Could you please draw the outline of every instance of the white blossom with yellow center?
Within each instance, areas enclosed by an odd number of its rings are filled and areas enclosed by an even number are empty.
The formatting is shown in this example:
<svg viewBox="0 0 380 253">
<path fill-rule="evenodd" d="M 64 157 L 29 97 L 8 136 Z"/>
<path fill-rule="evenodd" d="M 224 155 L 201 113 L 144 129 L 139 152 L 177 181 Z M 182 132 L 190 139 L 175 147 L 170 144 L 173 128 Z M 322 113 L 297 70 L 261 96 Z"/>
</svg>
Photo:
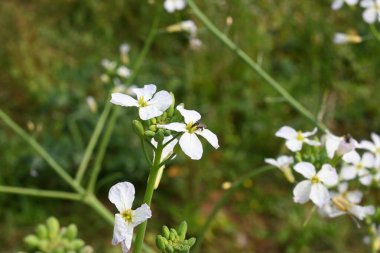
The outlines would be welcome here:
<svg viewBox="0 0 380 253">
<path fill-rule="evenodd" d="M 371 138 L 373 142 L 366 140 L 361 141 L 359 145 L 359 148 L 364 149 L 369 151 L 373 154 L 375 155 L 375 165 L 378 169 L 380 166 L 380 136 L 375 133 L 371 133 Z"/>
<path fill-rule="evenodd" d="M 355 151 L 351 151 L 343 156 L 343 160 L 347 163 L 342 169 L 341 174 L 342 178 L 346 180 L 351 180 L 358 177 L 360 182 L 364 185 L 368 185 L 371 184 L 373 177 L 371 173 L 368 169 L 373 167 L 375 163 L 375 159 L 373 155 L 368 152 L 364 153 L 362 157 Z"/>
<path fill-rule="evenodd" d="M 165 10 L 170 13 L 172 13 L 177 10 L 182 10 L 184 9 L 186 5 L 186 1 L 184 0 L 165 0 L 164 5 Z"/>
<path fill-rule="evenodd" d="M 297 131 L 294 129 L 288 126 L 283 126 L 277 131 L 275 135 L 278 137 L 286 139 L 286 145 L 291 151 L 296 152 L 301 150 L 303 145 L 303 143 L 308 143 L 306 144 L 314 146 L 318 146 L 321 144 L 317 141 L 311 140 L 307 138 L 313 135 L 317 132 L 317 128 L 316 128 L 311 132 L 305 132 Z"/>
</svg>

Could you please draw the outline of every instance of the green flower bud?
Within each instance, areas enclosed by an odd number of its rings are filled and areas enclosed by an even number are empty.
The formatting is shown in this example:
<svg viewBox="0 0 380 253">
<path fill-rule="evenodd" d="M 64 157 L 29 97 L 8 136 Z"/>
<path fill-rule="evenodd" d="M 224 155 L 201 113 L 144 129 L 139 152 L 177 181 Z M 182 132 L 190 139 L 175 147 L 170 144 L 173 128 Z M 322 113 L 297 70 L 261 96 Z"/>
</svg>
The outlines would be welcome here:
<svg viewBox="0 0 380 253">
<path fill-rule="evenodd" d="M 177 239 L 178 237 L 178 235 L 175 229 L 171 228 L 170 231 L 169 239 L 173 241 Z"/>
<path fill-rule="evenodd" d="M 172 97 L 173 102 L 172 103 L 168 110 L 167 109 L 167 114 L 170 118 L 174 115 L 175 107 L 174 109 L 175 105 L 175 98 L 173 93 L 171 91 L 170 94 Z"/>
<path fill-rule="evenodd" d="M 78 230 L 76 225 L 74 224 L 72 224 L 68 226 L 66 232 L 65 237 L 69 239 L 70 240 L 76 239 L 77 235 Z"/>
<path fill-rule="evenodd" d="M 180 240 L 185 240 L 186 235 L 187 231 L 187 225 L 186 221 L 185 221 L 181 222 L 181 223 L 178 228 L 178 232 Z"/>
<path fill-rule="evenodd" d="M 134 132 L 141 138 L 143 138 L 144 134 L 144 128 L 141 122 L 137 120 L 133 120 L 132 124 Z"/>
<path fill-rule="evenodd" d="M 174 253 L 174 251 L 173 247 L 168 244 L 167 243 L 165 250 L 166 252 L 170 253 Z"/>
<path fill-rule="evenodd" d="M 164 122 L 167 118 L 167 113 L 165 112 L 159 117 L 161 118 L 161 122 Z"/>
<path fill-rule="evenodd" d="M 81 249 L 85 244 L 83 240 L 79 239 L 74 239 L 76 240 L 72 241 L 72 245 L 74 246 L 74 249 Z"/>
<path fill-rule="evenodd" d="M 164 139 L 165 135 L 164 137 L 163 129 L 159 129 L 156 133 L 154 137 L 154 138 L 158 143 L 162 143 Z"/>
<path fill-rule="evenodd" d="M 145 136 L 151 138 L 153 138 L 154 137 L 156 133 L 152 131 L 148 130 L 146 131 L 145 132 Z"/>
<path fill-rule="evenodd" d="M 157 122 L 156 118 L 152 118 L 151 121 L 152 124 L 157 124 Z"/>
<path fill-rule="evenodd" d="M 38 237 L 42 239 L 46 239 L 48 234 L 47 227 L 45 225 L 41 224 L 39 224 L 36 228 L 36 230 L 35 230 Z"/>
<path fill-rule="evenodd" d="M 171 131 L 167 129 L 165 129 L 164 132 L 164 136 L 166 137 L 171 135 Z"/>
<path fill-rule="evenodd" d="M 45 250 L 46 252 L 49 246 L 49 241 L 48 241 L 44 239 L 45 240 L 40 240 L 38 246 L 38 247 L 40 250 L 45 252 Z"/>
<path fill-rule="evenodd" d="M 157 130 L 157 126 L 156 125 L 152 125 L 149 127 L 149 131 L 150 130 L 154 132 L 158 131 Z"/>
<path fill-rule="evenodd" d="M 158 248 L 163 251 L 165 250 L 165 245 L 167 244 L 167 240 L 164 237 L 160 235 L 159 234 L 156 238 L 156 244 L 157 248 Z"/>
<path fill-rule="evenodd" d="M 186 241 L 188 246 L 189 244 L 189 247 L 191 247 L 195 244 L 196 240 L 196 239 L 197 238 L 193 237 L 191 238 L 187 240 Z"/>
<path fill-rule="evenodd" d="M 167 239 L 169 239 L 170 233 L 170 231 L 168 227 L 167 226 L 163 226 L 162 230 L 163 234 L 163 236 Z"/>
<path fill-rule="evenodd" d="M 24 238 L 24 241 L 29 247 L 33 248 L 38 246 L 40 241 L 38 237 L 34 235 L 29 235 Z"/>
<path fill-rule="evenodd" d="M 60 227 L 59 222 L 55 217 L 50 217 L 49 219 L 48 217 L 47 223 L 46 221 L 48 232 L 49 238 L 54 238 L 58 236 Z"/>
<path fill-rule="evenodd" d="M 82 253 L 93 253 L 94 251 L 92 247 L 90 246 L 86 246 L 79 252 Z"/>
</svg>

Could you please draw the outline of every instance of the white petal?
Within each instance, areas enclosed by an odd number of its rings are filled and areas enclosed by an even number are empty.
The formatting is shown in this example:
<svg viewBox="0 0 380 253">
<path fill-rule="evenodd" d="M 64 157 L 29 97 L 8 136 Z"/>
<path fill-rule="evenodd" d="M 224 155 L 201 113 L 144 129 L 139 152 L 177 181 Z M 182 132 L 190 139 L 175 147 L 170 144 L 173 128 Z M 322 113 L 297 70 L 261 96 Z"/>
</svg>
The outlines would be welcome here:
<svg viewBox="0 0 380 253">
<path fill-rule="evenodd" d="M 357 191 L 351 191 L 346 193 L 346 199 L 350 202 L 354 204 L 357 204 L 361 202 L 363 195 L 364 194 L 360 191 L 356 190 Z"/>
<path fill-rule="evenodd" d="M 187 124 L 174 122 L 169 124 L 163 125 L 156 125 L 160 128 L 162 128 L 178 132 L 186 132 L 186 125 Z"/>
<path fill-rule="evenodd" d="M 207 129 L 202 129 L 204 130 L 198 130 L 197 129 L 196 134 L 200 135 L 206 139 L 215 149 L 217 149 L 219 148 L 218 139 L 216 135 L 214 133 Z"/>
<path fill-rule="evenodd" d="M 349 208 L 349 212 L 359 219 L 359 220 L 363 220 L 363 217 L 364 219 L 366 215 L 363 207 L 358 205 L 354 205 Z"/>
<path fill-rule="evenodd" d="M 330 198 L 330 197 L 329 193 L 327 189 L 323 184 L 319 183 L 317 184 L 313 184 L 311 187 L 310 198 L 314 204 L 318 206 L 319 207 L 321 207 L 329 202 Z"/>
<path fill-rule="evenodd" d="M 322 144 L 319 142 L 314 140 L 306 139 L 305 140 L 304 142 L 308 144 L 308 145 L 315 146 L 319 146 Z"/>
<path fill-rule="evenodd" d="M 146 101 L 150 100 L 153 96 L 153 95 L 156 91 L 157 88 L 156 87 L 154 84 L 147 84 L 146 86 L 145 84 L 143 88 L 135 88 L 131 90 L 137 95 L 137 98 L 143 97 L 145 101 Z"/>
<path fill-rule="evenodd" d="M 359 163 L 361 159 L 359 154 L 355 151 L 351 151 L 351 152 L 345 154 L 342 158 L 345 162 L 352 164 L 355 164 Z"/>
<path fill-rule="evenodd" d="M 278 157 L 277 159 L 279 166 L 279 167 L 283 167 L 288 166 L 293 163 L 294 163 L 294 161 L 293 157 L 289 156 L 283 156 L 285 155 Z"/>
<path fill-rule="evenodd" d="M 371 137 L 374 142 L 375 146 L 380 147 L 380 136 L 375 133 L 371 133 Z"/>
<path fill-rule="evenodd" d="M 363 17 L 364 21 L 371 24 L 375 22 L 376 20 L 376 14 L 377 16 L 375 9 L 371 8 L 366 9 L 363 13 Z"/>
<path fill-rule="evenodd" d="M 367 170 L 367 172 L 359 177 L 359 179 L 360 183 L 366 186 L 369 186 L 372 182 L 373 177 Z"/>
<path fill-rule="evenodd" d="M 325 185 L 330 186 L 336 185 L 338 182 L 338 176 L 336 170 L 332 166 L 328 164 L 324 164 L 321 169 L 317 174 L 318 177 Z"/>
<path fill-rule="evenodd" d="M 300 204 L 306 203 L 309 199 L 312 184 L 311 183 L 309 180 L 304 180 L 297 184 L 293 191 L 294 198 L 293 196 L 293 198 L 296 203 L 302 203 Z"/>
<path fill-rule="evenodd" d="M 134 228 L 132 224 L 128 224 L 127 229 L 126 236 L 125 240 L 121 242 L 122 250 L 123 253 L 127 253 L 130 250 L 132 242 L 133 236 L 133 232 Z"/>
<path fill-rule="evenodd" d="M 353 166 L 346 166 L 344 167 L 343 167 L 340 173 L 343 179 L 346 180 L 351 180 L 355 178 L 357 174 L 357 171 L 355 167 Z"/>
<path fill-rule="evenodd" d="M 372 142 L 365 140 L 364 140 L 360 142 L 359 147 L 359 148 L 369 150 L 367 151 L 375 152 L 376 148 L 376 147 Z"/>
<path fill-rule="evenodd" d="M 334 0 L 334 2 L 333 2 L 331 7 L 333 10 L 337 10 L 341 8 L 343 6 L 344 2 L 344 0 Z"/>
<path fill-rule="evenodd" d="M 140 224 L 146 220 L 150 218 L 151 218 L 152 214 L 150 207 L 146 204 L 143 204 L 142 206 L 133 211 L 132 212 L 132 222 L 134 227 Z"/>
<path fill-rule="evenodd" d="M 153 104 L 154 105 L 149 105 L 144 107 L 140 107 L 139 110 L 139 115 L 142 120 L 146 120 L 151 119 L 155 117 L 157 117 L 163 114 L 163 111 L 159 108 L 161 107 L 157 107 L 157 105 Z"/>
<path fill-rule="evenodd" d="M 134 106 L 134 107 L 138 107 L 138 101 L 133 98 L 127 95 L 120 93 L 113 93 L 111 96 L 111 100 L 110 102 L 117 105 L 129 107 Z"/>
<path fill-rule="evenodd" d="M 294 167 L 294 170 L 303 175 L 304 177 L 309 179 L 316 175 L 316 173 L 314 165 L 308 162 L 299 162 L 301 163 L 297 163 Z"/>
<path fill-rule="evenodd" d="M 120 182 L 122 183 L 118 183 L 111 187 L 108 197 L 111 202 L 116 206 L 119 211 L 120 212 L 131 209 L 133 201 L 134 201 L 135 194 L 135 190 L 134 185 L 128 182 Z"/>
<path fill-rule="evenodd" d="M 265 161 L 266 163 L 275 166 L 273 167 L 277 167 L 279 168 L 280 166 L 278 162 L 276 162 L 278 161 L 272 158 L 266 158 Z"/>
<path fill-rule="evenodd" d="M 325 145 L 328 156 L 331 160 L 334 156 L 335 152 L 338 148 L 342 138 L 335 136 L 331 134 L 327 134 L 326 137 L 326 141 Z"/>
<path fill-rule="evenodd" d="M 355 5 L 360 1 L 358 0 L 346 0 L 346 2 L 347 4 L 353 6 L 351 5 Z"/>
<path fill-rule="evenodd" d="M 167 110 L 171 105 L 173 103 L 173 99 L 169 92 L 165 91 L 158 91 L 153 97 L 153 98 L 148 101 L 148 104 L 151 105 L 155 105 L 159 110 L 163 112 Z"/>
<path fill-rule="evenodd" d="M 286 144 L 286 145 L 289 149 L 290 150 L 294 152 L 300 151 L 302 148 L 303 142 L 299 141 L 296 139 L 290 139 L 288 140 L 287 140 L 285 144 Z"/>
<path fill-rule="evenodd" d="M 165 0 L 164 5 L 165 10 L 170 13 L 174 12 L 175 10 L 175 6 L 172 1 L 173 0 Z"/>
<path fill-rule="evenodd" d="M 363 154 L 362 158 L 362 162 L 363 166 L 367 168 L 371 168 L 375 166 L 375 159 L 374 155 L 368 152 L 367 152 Z"/>
<path fill-rule="evenodd" d="M 184 109 L 183 105 L 178 105 L 176 108 L 181 114 L 184 118 L 185 123 L 188 124 L 192 122 L 193 124 L 201 119 L 201 115 L 196 111 L 194 110 L 190 110 Z"/>
<path fill-rule="evenodd" d="M 115 217 L 114 231 L 113 234 L 112 244 L 115 245 L 126 239 L 128 232 L 128 228 L 127 224 L 121 216 L 120 214 L 116 214 Z"/>
<path fill-rule="evenodd" d="M 178 0 L 175 2 L 176 8 L 177 10 L 181 10 L 185 8 L 186 4 L 187 3 L 183 0 Z"/>
<path fill-rule="evenodd" d="M 275 134 L 275 136 L 286 139 L 293 139 L 297 137 L 297 131 L 294 129 L 288 126 L 282 126 Z"/>
<path fill-rule="evenodd" d="M 348 189 L 348 184 L 347 182 L 343 182 L 338 185 L 338 189 L 339 193 L 346 193 Z"/>
<path fill-rule="evenodd" d="M 310 132 L 305 132 L 302 134 L 304 137 L 308 137 L 314 135 L 317 131 L 319 129 L 315 128 Z"/>
<path fill-rule="evenodd" d="M 199 160 L 202 156 L 203 152 L 203 148 L 201 143 L 196 134 L 192 134 L 185 132 L 181 137 L 179 143 L 184 153 L 194 160 Z"/>
<path fill-rule="evenodd" d="M 168 142 L 168 141 L 173 140 L 170 143 L 165 146 L 162 152 L 162 161 L 167 159 L 168 158 L 173 154 L 173 150 L 176 145 L 177 145 L 178 141 L 178 139 L 177 139 L 172 140 L 172 138 L 174 137 L 170 135 L 170 136 L 165 137 L 163 142 L 164 144 Z"/>
</svg>

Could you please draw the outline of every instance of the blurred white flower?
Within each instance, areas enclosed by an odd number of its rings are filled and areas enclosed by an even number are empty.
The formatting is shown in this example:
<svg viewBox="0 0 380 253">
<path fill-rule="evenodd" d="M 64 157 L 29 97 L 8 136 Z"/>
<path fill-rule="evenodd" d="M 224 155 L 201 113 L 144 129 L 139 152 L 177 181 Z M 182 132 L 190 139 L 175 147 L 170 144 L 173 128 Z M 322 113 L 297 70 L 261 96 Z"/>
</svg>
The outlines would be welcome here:
<svg viewBox="0 0 380 253">
<path fill-rule="evenodd" d="M 170 13 L 172 13 L 177 10 L 182 10 L 184 9 L 186 5 L 186 1 L 184 0 L 165 0 L 164 5 L 165 10 Z"/>
<path fill-rule="evenodd" d="M 356 43 L 361 43 L 362 41 L 362 37 L 354 33 L 350 34 L 351 33 L 345 34 L 347 33 L 335 33 L 334 36 L 333 41 L 335 44 L 339 44 Z"/>
<path fill-rule="evenodd" d="M 330 199 L 330 195 L 328 190 L 325 186 L 335 186 L 338 182 L 338 176 L 336 172 L 335 168 L 328 164 L 324 164 L 319 172 L 317 174 L 313 164 L 306 162 L 301 162 L 294 165 L 294 170 L 303 175 L 308 180 L 304 180 L 297 184 L 293 191 L 294 197 L 294 201 L 301 204 L 306 203 L 310 198 L 313 203 L 319 207 L 321 207 L 329 203 Z"/>
<path fill-rule="evenodd" d="M 364 153 L 362 157 L 355 151 L 351 151 L 343 156 L 342 160 L 343 159 L 349 165 L 346 165 L 342 168 L 341 175 L 343 179 L 348 180 L 355 179 L 353 178 L 359 177 L 359 181 L 364 185 L 369 185 L 372 181 L 372 175 L 368 169 L 373 167 L 375 162 L 374 156 L 370 153 L 368 152 Z"/>
<path fill-rule="evenodd" d="M 120 50 L 120 54 L 128 54 L 130 50 L 130 48 L 129 44 L 126 43 L 122 43 L 124 44 L 121 44 L 119 50 Z"/>
<path fill-rule="evenodd" d="M 111 61 L 107 59 L 103 59 L 101 62 L 101 65 L 108 71 L 114 71 L 117 65 L 117 63 L 113 61 Z"/>
<path fill-rule="evenodd" d="M 281 156 L 276 159 L 268 158 L 265 159 L 265 162 L 278 168 L 282 171 L 289 182 L 293 183 L 295 180 L 289 165 L 293 163 L 294 163 L 294 161 L 293 157 L 287 156 Z"/>
<path fill-rule="evenodd" d="M 204 137 L 215 149 L 219 148 L 218 139 L 216 135 L 212 132 L 199 123 L 201 116 L 199 113 L 193 110 L 188 110 L 184 109 L 183 105 L 178 105 L 176 108 L 181 114 L 184 118 L 184 123 L 178 123 L 176 122 L 164 125 L 156 125 L 159 127 L 171 130 L 178 132 L 183 132 L 180 138 L 179 143 L 181 147 L 185 154 L 189 156 L 191 159 L 198 160 L 202 157 L 203 152 L 203 148 L 201 143 L 197 135 Z"/>
<path fill-rule="evenodd" d="M 113 237 L 112 242 L 113 245 L 121 244 L 123 253 L 128 252 L 131 246 L 134 228 L 152 216 L 150 208 L 147 204 L 144 204 L 140 207 L 135 210 L 131 210 L 135 195 L 135 189 L 132 183 L 126 182 L 118 183 L 111 187 L 108 197 L 111 202 L 115 205 L 119 213 L 115 214 L 115 221 Z"/>
<path fill-rule="evenodd" d="M 119 93 L 113 93 L 112 96 L 111 103 L 122 106 L 129 107 L 139 107 L 139 115 L 142 120 L 146 120 L 162 115 L 164 111 L 168 109 L 172 103 L 173 99 L 169 92 L 165 91 L 160 91 L 156 93 L 156 86 L 152 84 L 148 84 L 141 88 L 133 88 L 131 91 L 137 95 L 137 100 L 128 95 L 123 94 Z"/>
<path fill-rule="evenodd" d="M 357 5 L 356 4 L 360 1 L 358 0 L 334 0 L 331 6 L 331 7 L 333 10 L 337 10 L 341 8 L 344 4 L 345 3 L 351 6 Z"/>
<path fill-rule="evenodd" d="M 376 22 L 376 21 L 380 22 L 380 0 L 362 0 L 360 4 L 365 10 L 363 13 L 363 18 L 365 22 L 372 24 Z"/>
<path fill-rule="evenodd" d="M 188 32 L 190 35 L 195 36 L 197 31 L 197 28 L 195 24 L 192 20 L 186 20 L 169 26 L 166 29 L 167 31 L 171 33 L 176 32 L 180 32 L 185 31 L 183 32 Z"/>
<path fill-rule="evenodd" d="M 120 77 L 126 78 L 130 77 L 131 73 L 131 70 L 125 66 L 120 66 L 119 68 L 118 66 L 117 73 Z"/>
<path fill-rule="evenodd" d="M 203 44 L 201 40 L 199 38 L 195 37 L 190 37 L 189 44 L 190 44 L 190 48 L 193 50 L 197 50 L 201 48 Z"/>
<path fill-rule="evenodd" d="M 327 133 L 324 137 L 324 142 L 328 156 L 331 160 L 334 157 L 335 153 L 339 156 L 341 156 L 349 152 L 353 151 L 358 144 L 356 140 L 354 139 L 349 135 L 343 136 L 344 137 L 339 137 L 334 135 L 329 132 L 327 132 Z"/>
<path fill-rule="evenodd" d="M 361 141 L 359 145 L 359 148 L 367 150 L 371 152 L 375 155 L 375 165 L 376 167 L 380 167 L 380 136 L 375 133 L 372 133 L 371 136 L 373 142 L 365 140 Z"/>
<path fill-rule="evenodd" d="M 278 137 L 286 139 L 286 145 L 291 151 L 296 152 L 301 150 L 304 142 L 305 143 L 306 143 L 313 146 L 319 146 L 320 144 L 319 142 L 312 140 L 308 139 L 307 137 L 314 135 L 317 131 L 317 127 L 311 132 L 305 132 L 297 131 L 292 128 L 288 126 L 283 126 L 277 131 L 275 135 Z"/>
</svg>

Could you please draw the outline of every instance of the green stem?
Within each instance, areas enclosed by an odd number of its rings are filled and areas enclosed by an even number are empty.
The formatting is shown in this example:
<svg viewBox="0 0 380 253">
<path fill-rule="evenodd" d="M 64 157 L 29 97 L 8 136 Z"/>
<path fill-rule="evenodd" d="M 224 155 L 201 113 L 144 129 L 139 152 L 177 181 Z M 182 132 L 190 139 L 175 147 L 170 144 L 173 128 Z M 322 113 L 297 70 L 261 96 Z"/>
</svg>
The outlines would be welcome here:
<svg viewBox="0 0 380 253">
<path fill-rule="evenodd" d="M 284 98 L 294 108 L 313 123 L 323 130 L 326 130 L 327 128 L 323 123 L 318 121 L 310 111 L 309 111 L 301 104 L 289 93 L 275 80 L 258 64 L 242 50 L 224 34 L 211 22 L 197 6 L 192 0 L 187 0 L 188 5 L 190 6 L 194 13 L 200 20 L 209 30 L 216 37 L 228 48 L 235 54 L 253 70 L 262 78 Z"/>
<path fill-rule="evenodd" d="M 41 156 L 51 167 L 60 177 L 76 191 L 81 194 L 83 190 L 73 179 L 56 161 L 38 142 L 26 132 L 16 123 L 4 112 L 0 109 L 0 117 L 4 122 L 7 125 L 17 134 L 22 138 Z"/>
<path fill-rule="evenodd" d="M 142 139 L 145 137 L 142 137 L 141 139 L 140 137 L 141 143 L 141 144 L 145 158 L 149 166 L 152 166 L 152 162 L 149 156 L 146 148 L 144 139 Z"/>
<path fill-rule="evenodd" d="M 370 28 L 373 35 L 380 43 L 380 32 L 376 29 L 375 24 L 370 24 Z"/>
<path fill-rule="evenodd" d="M 158 142 L 154 160 L 153 164 L 151 168 L 150 173 L 148 180 L 147 186 L 144 197 L 144 203 L 145 203 L 150 206 L 154 191 L 154 188 L 159 169 L 160 168 L 159 166 L 161 159 L 163 149 L 163 145 L 162 142 Z M 140 253 L 141 251 L 145 235 L 145 233 L 147 225 L 147 221 L 145 221 L 138 227 L 137 232 L 136 239 L 133 246 L 133 253 Z"/>
<path fill-rule="evenodd" d="M 114 107 L 106 128 L 105 133 L 101 141 L 95 160 L 94 167 L 90 176 L 90 180 L 87 189 L 88 192 L 93 192 L 95 187 L 96 182 L 101 169 L 102 162 L 104 158 L 106 149 L 108 145 L 116 122 L 117 116 L 120 110 L 120 107 Z M 156 15 L 153 22 L 149 33 L 142 50 L 138 56 L 132 68 L 133 70 L 132 74 L 127 83 L 129 85 L 134 81 L 141 66 L 143 61 L 145 58 L 151 46 L 156 34 L 157 27 L 159 22 L 158 15 Z M 111 105 L 110 103 L 107 104 Z"/>
<path fill-rule="evenodd" d="M 218 213 L 231 197 L 247 179 L 253 178 L 264 173 L 266 173 L 276 168 L 272 166 L 264 166 L 257 169 L 251 171 L 245 175 L 240 179 L 237 181 L 226 191 L 224 193 L 214 206 L 212 210 L 205 223 L 201 229 L 199 236 L 197 237 L 197 241 L 195 246 L 192 252 L 195 253 L 199 252 L 201 246 L 204 239 L 204 237 L 210 226 L 212 222 Z"/>
<path fill-rule="evenodd" d="M 112 226 L 114 225 L 114 215 L 98 200 L 96 196 L 92 194 L 88 194 L 84 200 L 84 204 L 85 203 L 88 205 L 100 215 L 106 222 Z"/>
<path fill-rule="evenodd" d="M 86 148 L 84 155 L 82 159 L 76 175 L 75 179 L 78 184 L 80 184 L 84 174 L 88 166 L 91 157 L 94 151 L 94 150 L 105 124 L 106 124 L 106 120 L 109 114 L 112 107 L 111 108 L 111 103 L 107 102 L 99 119 L 93 132 L 89 142 Z"/>
<path fill-rule="evenodd" d="M 0 186 L 0 192 L 14 194 L 31 196 L 47 198 L 54 198 L 70 200 L 76 201 L 80 201 L 81 199 L 81 195 L 79 194 L 66 192 L 58 191 L 43 190 L 31 188 L 26 188 L 7 186 Z"/>
</svg>

